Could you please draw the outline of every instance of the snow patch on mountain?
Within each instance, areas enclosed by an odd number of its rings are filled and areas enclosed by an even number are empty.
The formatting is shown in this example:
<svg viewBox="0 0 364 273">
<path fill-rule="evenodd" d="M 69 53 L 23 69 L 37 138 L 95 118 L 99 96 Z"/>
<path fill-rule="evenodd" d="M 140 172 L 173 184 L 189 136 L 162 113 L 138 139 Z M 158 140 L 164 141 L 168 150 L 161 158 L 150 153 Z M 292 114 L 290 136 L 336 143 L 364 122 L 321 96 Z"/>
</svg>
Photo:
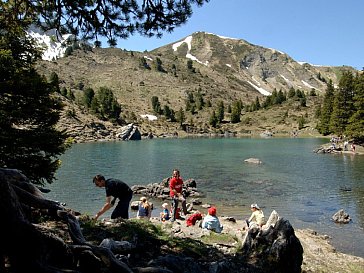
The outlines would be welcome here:
<svg viewBox="0 0 364 273">
<path fill-rule="evenodd" d="M 249 81 L 247 81 L 249 84 L 262 94 L 266 96 L 272 95 L 270 94 L 272 93 L 268 91 L 263 88 L 257 86 L 251 82 Z"/>
<path fill-rule="evenodd" d="M 50 61 L 63 57 L 67 48 L 67 45 L 70 40 L 74 36 L 71 34 L 60 35 L 57 31 L 53 30 L 48 31 L 44 32 L 39 29 L 35 27 L 31 27 L 29 31 L 28 30 L 28 35 L 34 39 L 39 47 L 43 50 L 42 59 Z"/>
<path fill-rule="evenodd" d="M 186 43 L 188 47 L 188 52 L 187 50 L 186 58 L 188 58 L 194 61 L 198 61 L 197 62 L 206 66 L 208 66 L 209 61 L 203 62 L 198 60 L 197 57 L 193 56 L 190 52 L 192 47 L 191 44 L 193 36 L 189 36 L 184 39 L 184 40 L 179 42 L 172 45 L 173 50 L 176 51 L 177 51 L 179 46 L 180 46 L 184 43 Z"/>
</svg>

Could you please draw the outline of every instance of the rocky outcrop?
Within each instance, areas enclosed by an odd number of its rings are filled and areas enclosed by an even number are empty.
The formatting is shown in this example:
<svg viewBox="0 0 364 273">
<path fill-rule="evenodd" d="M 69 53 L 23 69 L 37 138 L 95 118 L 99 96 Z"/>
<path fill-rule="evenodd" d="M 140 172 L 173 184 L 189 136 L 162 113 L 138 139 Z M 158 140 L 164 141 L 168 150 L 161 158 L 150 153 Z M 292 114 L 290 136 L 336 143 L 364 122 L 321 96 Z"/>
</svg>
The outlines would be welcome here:
<svg viewBox="0 0 364 273">
<path fill-rule="evenodd" d="M 170 198 L 169 181 L 170 178 L 165 178 L 164 180 L 159 183 L 151 183 L 147 185 L 135 185 L 131 187 L 133 191 L 133 193 L 155 198 L 162 199 L 162 200 Z M 197 189 L 196 181 L 193 179 L 188 179 L 184 181 L 183 189 L 183 193 L 185 197 L 196 198 L 203 196 L 203 193 L 199 192 Z"/>
<path fill-rule="evenodd" d="M 351 220 L 351 219 L 348 213 L 347 213 L 342 209 L 341 209 L 338 211 L 332 216 L 332 220 L 336 223 L 346 224 L 350 222 Z"/>
<path fill-rule="evenodd" d="M 248 257 L 253 260 L 256 267 L 263 271 L 254 271 L 257 272 L 263 272 L 300 273 L 303 259 L 303 249 L 301 244 L 294 232 L 294 230 L 288 220 L 281 218 L 280 217 L 274 225 L 269 225 L 266 229 L 262 229 L 255 227 L 251 229 L 247 232 L 243 242 L 242 250 L 243 256 Z"/>
<path fill-rule="evenodd" d="M 141 140 L 141 134 L 138 128 L 138 127 L 133 124 L 128 124 L 127 126 L 121 127 L 119 131 L 116 135 L 117 140 L 118 139 L 125 140 Z"/>
</svg>

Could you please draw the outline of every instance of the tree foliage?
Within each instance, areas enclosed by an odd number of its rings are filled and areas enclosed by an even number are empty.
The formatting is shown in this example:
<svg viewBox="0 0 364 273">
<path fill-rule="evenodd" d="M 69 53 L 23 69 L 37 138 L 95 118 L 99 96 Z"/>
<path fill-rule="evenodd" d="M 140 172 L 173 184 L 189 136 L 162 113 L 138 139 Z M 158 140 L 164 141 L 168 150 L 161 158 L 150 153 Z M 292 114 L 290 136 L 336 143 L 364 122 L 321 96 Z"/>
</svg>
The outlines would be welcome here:
<svg viewBox="0 0 364 273">
<path fill-rule="evenodd" d="M 59 119 L 59 112 L 62 106 L 57 99 L 50 95 L 55 91 L 59 90 L 58 81 L 54 75 L 51 83 L 47 82 L 46 78 L 38 74 L 33 67 L 35 61 L 39 53 L 32 45 L 31 41 L 27 38 L 21 26 L 1 20 L 0 43 L 0 159 L 0 167 L 13 168 L 19 169 L 35 183 L 43 185 L 45 181 L 51 183 L 59 164 L 57 157 L 65 151 L 66 147 L 65 143 L 66 135 L 56 130 L 55 126 Z"/>
<path fill-rule="evenodd" d="M 182 108 L 182 106 L 176 114 L 176 121 L 180 123 L 181 127 L 182 126 L 186 119 L 185 113 L 184 112 Z"/>
<path fill-rule="evenodd" d="M 334 87 L 331 79 L 327 84 L 326 92 L 324 98 L 323 105 L 320 112 L 320 118 L 319 122 L 318 129 L 321 134 L 326 135 L 330 134 L 329 125 L 330 120 L 333 107 L 334 91 Z"/>
<path fill-rule="evenodd" d="M 95 111 L 101 118 L 105 120 L 109 120 L 113 122 L 120 122 L 120 118 L 121 108 L 120 104 L 117 101 L 114 95 L 112 90 L 106 87 L 101 87 L 97 93 L 97 95 L 92 100 L 96 102 L 91 102 L 91 104 Z"/>
<path fill-rule="evenodd" d="M 234 101 L 232 105 L 231 116 L 231 123 L 237 123 L 241 121 L 240 117 L 242 109 L 242 105 L 241 101 Z"/>
<path fill-rule="evenodd" d="M 354 95 L 353 99 L 354 103 L 354 108 L 353 115 L 349 118 L 348 123 L 347 130 L 347 134 L 350 135 L 360 143 L 364 143 L 364 75 L 363 73 L 359 75 L 358 75 L 354 83 Z"/>
<path fill-rule="evenodd" d="M 224 103 L 223 101 L 219 101 L 218 103 L 216 115 L 218 122 L 219 123 L 221 123 L 223 121 L 225 114 L 225 110 Z"/>
<path fill-rule="evenodd" d="M 325 135 L 331 134 L 344 135 L 351 139 L 355 142 L 362 143 L 364 142 L 364 124 L 363 120 L 364 114 L 364 93 L 364 78 L 363 73 L 358 73 L 355 75 L 348 71 L 343 73 L 342 77 L 340 79 L 338 88 L 335 89 L 331 81 L 328 82 L 326 92 L 320 114 L 320 120 L 318 126 L 319 132 Z"/>
<path fill-rule="evenodd" d="M 161 105 L 159 101 L 159 98 L 157 96 L 153 96 L 151 99 L 152 104 L 152 108 L 155 114 L 161 114 Z"/>
<path fill-rule="evenodd" d="M 44 29 L 56 29 L 61 33 L 71 33 L 83 39 L 88 39 L 99 40 L 99 37 L 107 37 L 110 46 L 116 46 L 116 38 L 127 38 L 137 32 L 144 36 L 150 37 L 154 36 L 161 37 L 164 32 L 171 32 L 177 27 L 185 23 L 192 14 L 192 5 L 195 4 L 201 6 L 210 0 L 153 0 L 143 1 L 131 0 L 125 0 L 119 1 L 111 0 L 97 1 L 99 0 L 77 1 L 70 1 L 66 0 L 54 1 L 43 1 L 24 0 L 22 1 L 2 1 L 2 5 L 7 5 L 7 9 L 11 8 L 13 13 L 22 16 L 22 18 L 35 22 Z"/>
</svg>

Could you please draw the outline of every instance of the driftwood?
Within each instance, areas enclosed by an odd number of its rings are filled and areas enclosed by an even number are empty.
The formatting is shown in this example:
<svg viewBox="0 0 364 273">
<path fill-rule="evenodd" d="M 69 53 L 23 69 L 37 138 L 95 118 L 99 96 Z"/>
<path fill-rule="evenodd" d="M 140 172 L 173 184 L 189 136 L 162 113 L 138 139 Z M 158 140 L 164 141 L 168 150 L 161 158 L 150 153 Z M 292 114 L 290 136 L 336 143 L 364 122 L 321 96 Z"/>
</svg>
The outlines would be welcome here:
<svg viewBox="0 0 364 273">
<path fill-rule="evenodd" d="M 73 211 L 67 209 L 58 202 L 46 199 L 43 195 L 42 191 L 30 183 L 26 177 L 16 170 L 0 168 L 0 209 L 2 213 L 2 221 L 3 231 L 0 235 L 0 255 L 2 258 L 0 265 L 0 272 L 7 272 L 6 268 L 13 272 L 48 272 L 52 273 L 61 272 L 113 272 L 132 273 L 133 271 L 124 263 L 118 260 L 110 249 L 100 246 L 95 246 L 87 242 L 83 235 L 78 221 Z M 72 244 L 67 244 L 60 238 L 48 232 L 39 226 L 31 222 L 31 215 L 30 210 L 40 209 L 42 213 L 54 218 L 67 224 L 70 236 L 72 240 Z"/>
</svg>

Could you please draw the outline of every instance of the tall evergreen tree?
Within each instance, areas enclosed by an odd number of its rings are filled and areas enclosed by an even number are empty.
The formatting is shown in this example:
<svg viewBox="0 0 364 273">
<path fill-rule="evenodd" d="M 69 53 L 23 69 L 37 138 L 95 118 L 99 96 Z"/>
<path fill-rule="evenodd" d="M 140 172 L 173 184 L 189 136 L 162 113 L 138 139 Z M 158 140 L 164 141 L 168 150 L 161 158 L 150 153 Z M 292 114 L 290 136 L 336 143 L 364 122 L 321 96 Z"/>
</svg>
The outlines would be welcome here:
<svg viewBox="0 0 364 273">
<path fill-rule="evenodd" d="M 219 121 L 215 111 L 212 111 L 212 113 L 209 120 L 209 124 L 214 128 L 216 128 L 217 125 Z"/>
<path fill-rule="evenodd" d="M 195 96 L 196 98 L 195 97 L 195 102 L 197 110 L 201 110 L 204 107 L 205 103 L 203 97 L 203 96 L 200 91 L 199 89 L 197 93 Z"/>
<path fill-rule="evenodd" d="M 364 74 L 362 73 L 357 76 L 354 82 L 354 104 L 355 110 L 353 114 L 349 119 L 349 120 L 346 132 L 348 136 L 354 138 L 354 141 L 360 143 L 364 143 Z"/>
<path fill-rule="evenodd" d="M 323 105 L 321 110 L 321 114 L 319 122 L 318 127 L 319 132 L 324 135 L 329 135 L 331 132 L 329 128 L 330 120 L 333 108 L 334 94 L 335 89 L 334 88 L 332 80 L 330 80 L 327 84 L 326 90 L 324 98 Z"/>
<path fill-rule="evenodd" d="M 59 90 L 58 82 L 50 83 L 33 68 L 35 60 L 39 53 L 32 45 L 32 41 L 27 37 L 23 28 L 18 25 L 12 25 L 13 21 L 4 21 L 1 18 L 0 29 L 0 143 L 0 167 L 20 169 L 32 182 L 42 185 L 46 182 L 52 183 L 56 171 L 60 163 L 57 157 L 65 151 L 66 147 L 65 143 L 66 135 L 56 130 L 55 126 L 59 119 L 59 112 L 61 105 L 55 97 L 51 96 L 55 90 Z"/>
<path fill-rule="evenodd" d="M 288 92 L 288 98 L 293 98 L 296 94 L 296 92 L 294 88 L 292 87 L 291 87 Z"/>
<path fill-rule="evenodd" d="M 353 84 L 353 76 L 351 72 L 344 72 L 339 82 L 339 86 L 335 95 L 333 105 L 333 109 L 332 114 L 330 118 L 330 131 L 331 131 L 338 135 L 342 135 L 345 132 L 349 119 L 353 112 L 353 91 L 354 93 Z"/>
<path fill-rule="evenodd" d="M 176 118 L 177 122 L 179 122 L 181 126 L 182 126 L 184 122 L 186 119 L 185 113 L 184 112 L 182 108 L 182 106 L 176 114 Z"/>
<path fill-rule="evenodd" d="M 86 90 L 84 90 L 84 96 L 83 100 L 86 107 L 89 108 L 91 107 L 91 103 L 95 95 L 95 93 L 93 89 L 91 88 L 86 88 Z"/>
<path fill-rule="evenodd" d="M 50 76 L 50 80 L 49 80 L 51 85 L 53 86 L 53 91 L 59 93 L 60 93 L 59 80 L 58 74 L 54 72 L 52 72 Z"/>
<path fill-rule="evenodd" d="M 240 101 L 234 101 L 232 105 L 231 116 L 231 123 L 236 123 L 240 122 L 240 117 L 242 108 L 240 107 L 242 107 Z"/>
<path fill-rule="evenodd" d="M 151 99 L 152 105 L 153 110 L 155 114 L 161 114 L 161 105 L 159 101 L 159 98 L 157 96 L 153 96 Z"/>
<path fill-rule="evenodd" d="M 224 103 L 223 101 L 219 101 L 218 104 L 217 111 L 216 115 L 219 123 L 221 123 L 223 121 L 225 114 Z"/>
<path fill-rule="evenodd" d="M 114 96 L 112 90 L 106 87 L 101 87 L 98 92 L 97 94 L 97 98 L 99 110 L 98 112 L 101 116 L 103 119 L 107 119 L 112 121 L 115 122 L 119 122 L 120 115 L 121 111 L 121 107 Z"/>
<path fill-rule="evenodd" d="M 255 110 L 260 110 L 261 107 L 260 102 L 258 97 L 256 97 L 255 104 Z"/>
<path fill-rule="evenodd" d="M 164 70 L 162 66 L 162 62 L 160 58 L 158 57 L 157 56 L 153 62 L 153 66 L 155 70 L 160 72 L 164 72 Z"/>
</svg>

